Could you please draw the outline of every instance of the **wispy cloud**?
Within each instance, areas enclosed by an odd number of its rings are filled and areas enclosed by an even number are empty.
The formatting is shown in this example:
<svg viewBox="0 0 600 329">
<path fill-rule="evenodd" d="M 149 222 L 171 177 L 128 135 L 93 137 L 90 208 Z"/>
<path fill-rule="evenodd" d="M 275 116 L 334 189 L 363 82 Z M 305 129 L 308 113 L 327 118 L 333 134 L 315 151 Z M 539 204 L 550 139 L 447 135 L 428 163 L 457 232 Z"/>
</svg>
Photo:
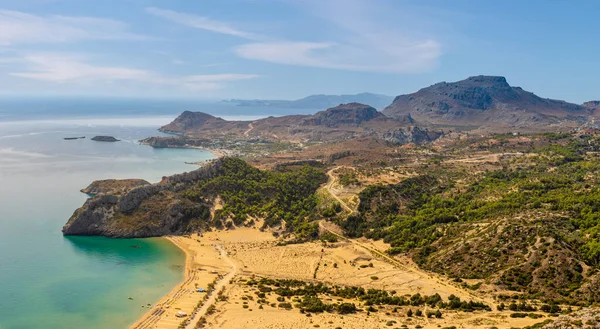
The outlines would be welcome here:
<svg viewBox="0 0 600 329">
<path fill-rule="evenodd" d="M 247 39 L 259 39 L 262 37 L 256 34 L 240 30 L 227 23 L 215 20 L 207 17 L 173 11 L 171 10 L 161 9 L 153 7 L 149 7 L 145 9 L 150 14 L 161 17 L 170 21 L 190 27 L 200 29 L 217 33 L 235 36 Z"/>
<path fill-rule="evenodd" d="M 314 35 L 309 36 L 310 40 L 297 40 L 261 35 L 241 30 L 230 24 L 207 17 L 152 7 L 145 9 L 149 13 L 186 26 L 222 34 L 237 36 L 254 41 L 234 47 L 234 53 L 242 58 L 280 64 L 344 70 L 403 73 L 419 73 L 435 68 L 441 55 L 441 44 L 435 38 L 419 34 L 412 29 L 410 23 L 419 19 L 406 12 L 398 13 L 398 6 L 390 8 L 384 7 L 391 2 L 384 1 L 354 0 L 305 0 L 301 2 L 287 2 L 293 6 L 297 6 L 299 11 L 312 16 L 309 24 L 313 25 L 304 32 L 314 31 Z M 321 35 L 324 28 L 329 33 L 327 38 Z M 318 28 L 319 22 L 323 25 L 323 29 Z M 397 16 L 402 18 L 399 23 Z"/>
<path fill-rule="evenodd" d="M 244 58 L 282 64 L 346 70 L 405 73 L 414 73 L 426 71 L 435 67 L 441 54 L 441 44 L 433 38 L 418 35 L 405 26 L 399 27 L 389 23 L 390 19 L 381 14 L 382 10 L 375 10 L 381 3 L 363 0 L 308 0 L 302 2 L 304 10 L 321 19 L 328 26 L 335 26 L 337 34 L 335 40 L 326 40 L 318 42 L 292 41 L 286 40 L 255 42 L 239 46 L 234 49 L 235 53 Z M 320 35 L 314 35 L 313 39 L 320 39 Z"/>
<path fill-rule="evenodd" d="M 234 74 L 230 73 L 224 74 L 173 76 L 162 75 L 152 71 L 124 67 L 106 66 L 89 64 L 78 56 L 59 54 L 35 54 L 22 57 L 19 61 L 25 64 L 28 69 L 24 72 L 14 72 L 9 74 L 12 76 L 56 83 L 112 82 L 117 81 L 133 81 L 140 84 L 167 85 L 186 88 L 190 90 L 200 91 L 217 90 L 225 87 L 227 83 L 235 81 L 253 79 L 261 76 L 250 74 Z"/>
<path fill-rule="evenodd" d="M 16 44 L 35 43 L 61 43 L 92 39 L 97 40 L 142 39 L 146 37 L 129 32 L 127 24 L 116 20 L 100 18 L 86 17 L 60 16 L 39 16 L 17 11 L 4 10 L 0 10 L 0 46 L 7 46 Z"/>
</svg>

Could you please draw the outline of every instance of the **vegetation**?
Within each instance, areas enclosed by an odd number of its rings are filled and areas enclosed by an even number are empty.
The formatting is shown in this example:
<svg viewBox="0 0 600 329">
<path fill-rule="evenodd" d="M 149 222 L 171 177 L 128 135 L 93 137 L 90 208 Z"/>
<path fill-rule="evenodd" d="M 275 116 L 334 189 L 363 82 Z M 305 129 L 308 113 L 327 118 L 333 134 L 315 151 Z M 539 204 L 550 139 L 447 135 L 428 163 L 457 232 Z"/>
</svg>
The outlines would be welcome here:
<svg viewBox="0 0 600 329">
<path fill-rule="evenodd" d="M 310 224 L 309 220 L 314 216 L 313 210 L 316 205 L 315 191 L 327 179 L 325 173 L 320 169 L 307 165 L 302 166 L 298 170 L 281 172 L 262 171 L 237 158 L 223 158 L 223 164 L 214 178 L 200 180 L 197 184 L 182 193 L 189 200 L 201 203 L 206 203 L 220 195 L 224 203 L 223 209 L 216 212 L 212 223 L 218 227 L 223 225 L 223 221 L 231 217 L 236 225 L 243 225 L 250 216 L 265 218 L 265 226 L 277 226 L 284 220 L 288 229 L 296 232 L 303 238 L 317 238 L 318 230 L 315 224 Z"/>
<path fill-rule="evenodd" d="M 390 254 L 409 253 L 417 263 L 424 267 L 450 275 L 486 279 L 508 266 L 496 281 L 511 290 L 524 291 L 531 297 L 547 296 L 566 302 L 585 299 L 589 302 L 600 301 L 600 295 L 591 287 L 581 291 L 585 276 L 596 272 L 583 273 L 580 260 L 597 271 L 600 267 L 600 158 L 596 153 L 600 148 L 599 139 L 581 138 L 538 148 L 530 156 L 503 163 L 503 169 L 476 175 L 463 175 L 461 183 L 446 172 L 431 171 L 427 174 L 407 179 L 398 184 L 369 186 L 360 193 L 359 213 L 339 223 L 351 237 L 364 236 L 375 239 L 382 239 L 391 245 Z M 479 235 L 473 235 L 473 244 L 461 242 L 464 231 L 477 230 Z M 572 135 L 553 134 L 544 137 L 554 141 L 564 139 Z M 551 264 L 553 259 L 564 264 L 561 268 Z M 449 264 L 462 264 L 462 268 L 451 268 Z"/>
<path fill-rule="evenodd" d="M 297 280 L 259 278 L 246 281 L 247 285 L 256 287 L 261 291 L 271 291 L 282 297 L 291 297 L 298 296 L 302 297 L 298 307 L 306 312 L 329 312 L 336 311 L 340 313 L 351 313 L 356 311 L 356 305 L 347 303 L 327 304 L 320 300 L 319 296 L 327 296 L 348 299 L 355 299 L 361 301 L 365 306 L 370 307 L 368 311 L 373 312 L 377 311 L 372 305 L 407 306 L 422 306 L 437 307 L 442 309 L 457 310 L 468 312 L 479 310 L 491 311 L 490 307 L 484 303 L 471 301 L 463 301 L 454 295 L 450 295 L 446 303 L 439 294 L 428 296 L 417 293 L 411 296 L 397 296 L 393 293 L 385 290 L 373 289 L 366 289 L 362 287 L 343 286 L 332 286 L 321 283 L 309 283 Z M 434 312 L 431 316 L 442 317 L 441 312 Z"/>
</svg>

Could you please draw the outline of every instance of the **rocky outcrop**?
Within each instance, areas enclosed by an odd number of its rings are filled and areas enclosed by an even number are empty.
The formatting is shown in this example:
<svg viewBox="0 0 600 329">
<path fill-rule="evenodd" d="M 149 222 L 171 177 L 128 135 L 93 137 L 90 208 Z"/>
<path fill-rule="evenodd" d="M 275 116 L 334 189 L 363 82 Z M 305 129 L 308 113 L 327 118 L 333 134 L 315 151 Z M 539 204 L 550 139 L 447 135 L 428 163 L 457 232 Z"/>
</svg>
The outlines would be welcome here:
<svg viewBox="0 0 600 329">
<path fill-rule="evenodd" d="M 403 144 L 412 143 L 420 145 L 426 144 L 439 138 L 444 134 L 440 131 L 423 129 L 418 127 L 411 127 L 407 128 L 402 128 L 395 130 L 391 130 L 384 133 L 380 136 L 381 139 L 390 142 L 399 144 Z"/>
<path fill-rule="evenodd" d="M 108 194 L 122 194 L 136 187 L 141 186 L 149 185 L 150 183 L 144 180 L 140 179 L 124 179 L 120 180 L 114 179 L 109 179 L 105 180 L 100 180 L 92 182 L 90 185 L 80 191 L 83 193 L 91 195 Z"/>
<path fill-rule="evenodd" d="M 370 106 L 357 103 L 350 103 L 348 104 L 342 104 L 324 111 L 319 112 L 307 119 L 301 124 L 304 126 L 323 126 L 332 128 L 344 125 L 358 126 L 363 123 L 379 117 L 384 116 L 374 108 Z"/>
<path fill-rule="evenodd" d="M 205 205 L 200 202 L 193 202 L 181 197 L 176 193 L 203 179 L 209 179 L 219 174 L 222 169 L 223 159 L 218 159 L 202 168 L 189 172 L 166 177 L 161 182 L 154 184 L 144 184 L 144 181 L 137 181 L 138 187 L 133 187 L 137 184 L 129 184 L 129 188 L 110 188 L 114 185 L 121 185 L 118 181 L 110 183 L 106 181 L 92 183 L 88 191 L 103 191 L 86 201 L 82 207 L 76 210 L 62 230 L 64 235 L 101 235 L 113 237 L 142 237 L 159 236 L 171 234 L 183 234 L 190 229 L 191 219 L 199 214 L 207 214 L 209 205 Z"/>
<path fill-rule="evenodd" d="M 600 308 L 596 307 L 591 307 L 589 308 L 583 308 L 575 312 L 568 314 L 561 315 L 553 321 L 541 327 L 543 329 L 563 329 L 584 328 L 588 328 L 592 329 L 600 328 Z"/>
<path fill-rule="evenodd" d="M 514 127 L 525 129 L 551 129 L 551 125 L 565 127 L 576 126 L 587 121 L 591 111 L 586 107 L 558 100 L 546 99 L 540 97 L 519 87 L 511 87 L 504 77 L 494 76 L 474 76 L 464 80 L 450 83 L 442 82 L 420 90 L 415 93 L 395 97 L 395 101 L 382 112 L 387 116 L 397 118 L 409 115 L 417 121 L 425 124 L 449 126 L 470 129 L 482 127 L 500 127 L 504 129 Z"/>
<path fill-rule="evenodd" d="M 91 139 L 91 140 L 95 141 L 104 142 L 115 142 L 119 141 L 119 140 L 112 136 L 96 136 Z"/>
</svg>

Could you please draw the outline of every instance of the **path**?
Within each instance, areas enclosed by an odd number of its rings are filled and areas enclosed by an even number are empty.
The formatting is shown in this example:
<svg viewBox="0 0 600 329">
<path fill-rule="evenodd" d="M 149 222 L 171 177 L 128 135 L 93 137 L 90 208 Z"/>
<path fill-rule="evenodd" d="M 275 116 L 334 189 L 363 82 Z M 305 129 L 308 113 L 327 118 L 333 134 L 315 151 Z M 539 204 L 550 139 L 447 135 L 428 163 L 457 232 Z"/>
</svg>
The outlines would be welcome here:
<svg viewBox="0 0 600 329">
<path fill-rule="evenodd" d="M 247 137 L 249 136 L 250 130 L 251 132 L 254 128 L 253 123 L 249 123 L 248 127 L 250 128 L 244 132 L 244 136 Z"/>
<path fill-rule="evenodd" d="M 219 248 L 221 249 L 220 256 L 230 264 L 232 268 L 231 272 L 221 279 L 215 286 L 210 296 L 195 313 L 188 324 L 185 328 L 187 329 L 191 329 L 195 328 L 200 318 L 204 317 L 209 307 L 215 303 L 218 296 L 218 292 L 222 289 L 234 278 L 237 273 L 237 267 L 234 262 L 230 259 L 228 254 L 221 245 Z"/>
<path fill-rule="evenodd" d="M 345 210 L 349 211 L 350 215 L 352 215 L 355 211 L 345 202 L 340 198 L 337 195 L 334 191 L 333 185 L 336 183 L 337 179 L 333 173 L 333 171 L 338 169 L 342 167 L 335 167 L 327 172 L 328 177 L 329 175 L 329 180 L 327 184 L 325 185 L 325 189 L 331 194 L 333 198 L 337 200 Z"/>
<path fill-rule="evenodd" d="M 355 240 L 346 237 L 332 230 L 324 225 L 323 221 L 319 221 L 319 226 L 321 230 L 324 230 L 340 238 L 368 251 L 373 255 L 383 260 L 393 266 L 407 272 L 411 272 L 420 275 L 432 276 L 438 284 L 450 287 L 450 286 L 455 287 L 447 282 L 445 282 L 435 275 L 426 272 L 409 264 L 408 265 L 401 262 L 388 254 L 373 247 Z M 333 190 L 333 186 L 338 179 L 333 175 L 333 171 L 341 167 L 336 167 L 327 172 L 329 180 L 325 187 L 326 190 L 341 204 L 343 208 L 349 211 L 352 215 L 355 211 L 336 195 Z M 470 296 L 484 301 L 490 305 L 494 305 L 494 300 L 490 298 L 478 296 L 473 293 L 461 289 L 459 290 Z"/>
</svg>

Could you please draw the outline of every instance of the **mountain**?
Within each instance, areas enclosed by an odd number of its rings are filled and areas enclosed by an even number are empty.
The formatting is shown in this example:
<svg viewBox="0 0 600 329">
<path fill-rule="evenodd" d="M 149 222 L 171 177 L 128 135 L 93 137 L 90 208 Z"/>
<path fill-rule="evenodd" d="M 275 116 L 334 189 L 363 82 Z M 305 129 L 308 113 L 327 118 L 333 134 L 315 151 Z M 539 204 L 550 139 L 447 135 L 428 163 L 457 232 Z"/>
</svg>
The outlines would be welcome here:
<svg viewBox="0 0 600 329">
<path fill-rule="evenodd" d="M 386 116 L 395 117 L 409 115 L 418 121 L 434 125 L 467 128 L 488 128 L 494 130 L 514 129 L 519 130 L 548 130 L 575 127 L 587 121 L 592 111 L 584 106 L 568 103 L 564 101 L 542 98 L 519 87 L 510 86 L 504 77 L 496 76 L 474 76 L 458 82 L 441 82 L 422 89 L 414 93 L 396 97 L 391 105 L 385 108 L 383 112 Z"/>
<path fill-rule="evenodd" d="M 582 104 L 582 106 L 583 106 L 594 111 L 595 113 L 599 108 L 600 110 L 600 100 L 592 100 L 594 101 L 589 101 Z"/>
<path fill-rule="evenodd" d="M 385 116 L 379 112 L 374 108 L 370 106 L 358 103 L 350 103 L 348 104 L 343 104 L 317 113 L 304 121 L 302 124 L 308 126 L 312 125 L 316 126 L 337 127 L 345 125 L 359 125 L 363 123 L 377 118 L 381 119 Z"/>
<path fill-rule="evenodd" d="M 172 122 L 159 129 L 163 132 L 176 134 L 195 139 L 228 141 L 251 140 L 297 142 L 329 142 L 345 140 L 352 138 L 372 136 L 391 142 L 405 143 L 413 141 L 426 142 L 442 135 L 437 132 L 430 132 L 426 129 L 413 129 L 417 124 L 413 118 L 409 115 L 391 118 L 384 115 L 373 107 L 358 103 L 350 103 L 336 106 L 312 115 L 292 115 L 277 117 L 270 117 L 253 121 L 229 121 L 201 112 L 184 112 Z M 193 141 L 172 140 L 173 146 Z M 168 141 L 161 139 L 159 145 L 164 147 Z"/>
<path fill-rule="evenodd" d="M 325 95 L 321 94 L 317 95 L 312 95 L 296 100 L 247 100 L 233 99 L 224 101 L 222 102 L 232 103 L 239 106 L 254 106 L 271 107 L 294 108 L 307 108 L 314 109 L 327 108 L 347 103 L 358 103 L 367 104 L 378 109 L 382 109 L 389 105 L 393 101 L 393 97 L 385 95 L 369 93 L 359 93 L 361 94 L 349 95 Z"/>
</svg>

